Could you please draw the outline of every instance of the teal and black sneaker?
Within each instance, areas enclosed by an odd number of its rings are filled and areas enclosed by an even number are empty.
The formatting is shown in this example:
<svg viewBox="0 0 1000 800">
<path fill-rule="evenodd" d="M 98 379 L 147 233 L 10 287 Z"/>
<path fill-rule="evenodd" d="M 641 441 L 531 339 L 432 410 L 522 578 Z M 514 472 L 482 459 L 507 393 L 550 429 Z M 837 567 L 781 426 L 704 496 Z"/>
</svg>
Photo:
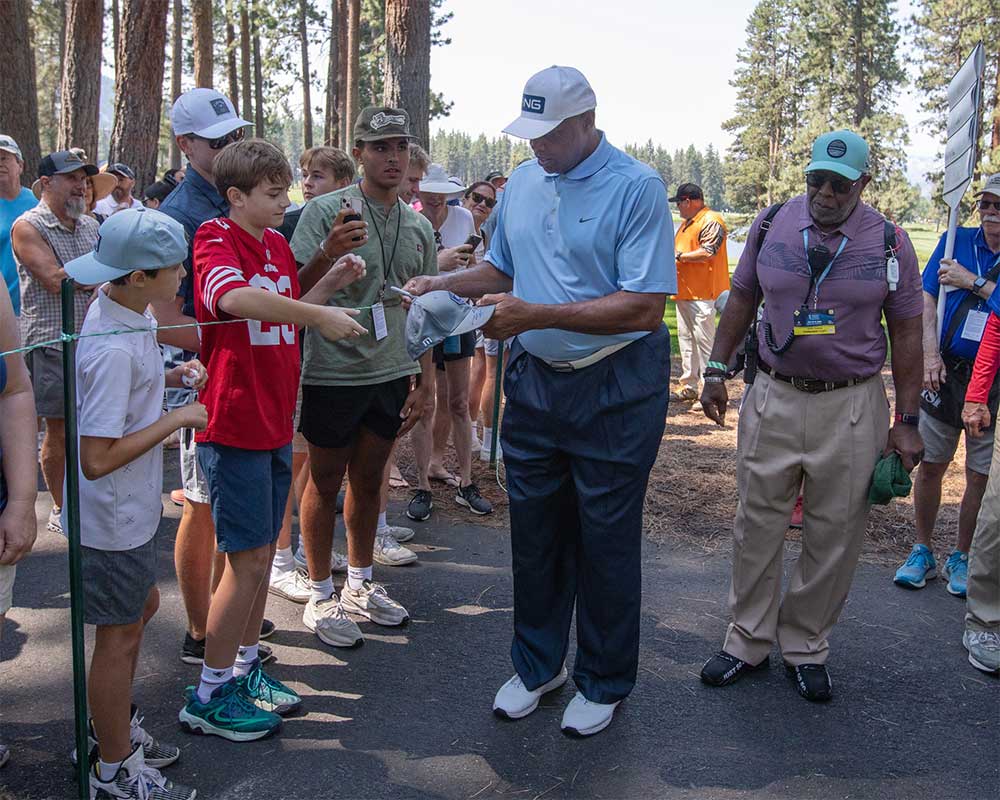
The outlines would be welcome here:
<svg viewBox="0 0 1000 800">
<path fill-rule="evenodd" d="M 260 709 L 282 716 L 290 714 L 298 710 L 301 706 L 301 697 L 294 691 L 265 673 L 261 666 L 260 660 L 256 659 L 253 663 L 249 673 L 236 679 L 243 694 Z"/>
<path fill-rule="evenodd" d="M 200 702 L 195 687 L 186 687 L 185 692 L 186 703 L 179 713 L 179 720 L 183 729 L 191 733 L 216 735 L 237 742 L 257 740 L 276 732 L 281 728 L 281 719 L 278 715 L 259 708 L 244 693 L 238 680 L 234 678 L 216 689 L 207 703 Z"/>
<path fill-rule="evenodd" d="M 949 556 L 942 571 L 942 578 L 947 581 L 947 591 L 954 596 L 965 599 L 967 591 L 968 565 L 968 554 L 955 549 Z"/>
<path fill-rule="evenodd" d="M 932 551 L 927 546 L 918 543 L 913 545 L 911 551 L 903 565 L 899 567 L 894 577 L 894 583 L 898 586 L 908 589 L 919 589 L 925 587 L 927 579 L 935 577 L 936 573 L 936 563 Z"/>
</svg>

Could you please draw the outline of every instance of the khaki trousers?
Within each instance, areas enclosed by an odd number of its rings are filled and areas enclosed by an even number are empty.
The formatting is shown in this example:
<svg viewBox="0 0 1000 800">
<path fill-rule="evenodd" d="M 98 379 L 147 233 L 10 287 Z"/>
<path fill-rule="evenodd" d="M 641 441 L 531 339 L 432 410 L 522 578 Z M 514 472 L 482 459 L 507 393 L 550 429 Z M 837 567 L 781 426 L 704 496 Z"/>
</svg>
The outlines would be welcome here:
<svg viewBox="0 0 1000 800">
<path fill-rule="evenodd" d="M 966 628 L 975 631 L 989 631 L 1000 633 L 1000 446 L 994 446 L 987 488 L 983 498 L 969 555 L 969 567 L 967 587 L 967 612 L 965 620 Z"/>
<path fill-rule="evenodd" d="M 678 332 L 678 341 L 682 363 L 682 372 L 679 380 L 680 384 L 698 390 L 702 375 L 709 361 L 716 331 L 716 314 L 713 300 L 677 300 L 676 305 Z"/>
<path fill-rule="evenodd" d="M 867 497 L 873 469 L 885 445 L 889 427 L 888 404 L 883 383 L 877 376 L 859 385 L 817 394 L 807 394 L 760 372 L 745 396 L 739 419 L 737 459 L 738 506 L 735 520 L 733 570 L 730 599 L 733 620 L 728 629 L 723 650 L 754 665 L 764 660 L 776 642 L 788 664 L 825 663 L 829 647 L 827 640 L 846 600 L 864 536 L 869 509 Z M 802 548 L 792 572 L 786 594 L 781 600 L 784 536 L 801 485 L 804 498 Z"/>
</svg>

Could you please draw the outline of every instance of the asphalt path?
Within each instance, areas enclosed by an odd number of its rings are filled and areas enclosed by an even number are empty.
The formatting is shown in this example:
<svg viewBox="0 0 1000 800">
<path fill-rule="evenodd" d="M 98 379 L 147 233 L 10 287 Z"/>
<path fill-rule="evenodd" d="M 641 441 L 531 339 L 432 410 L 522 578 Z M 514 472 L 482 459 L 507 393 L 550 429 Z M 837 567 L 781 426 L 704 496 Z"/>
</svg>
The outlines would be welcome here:
<svg viewBox="0 0 1000 800">
<path fill-rule="evenodd" d="M 559 730 L 560 714 L 573 693 L 572 682 L 545 698 L 537 712 L 518 723 L 498 720 L 490 712 L 493 693 L 511 674 L 509 651 L 513 607 L 507 532 L 445 521 L 420 524 L 413 546 L 421 560 L 404 568 L 376 567 L 376 577 L 411 611 L 411 623 L 394 630 L 363 623 L 365 646 L 349 651 L 327 648 L 301 625 L 301 607 L 273 597 L 267 612 L 279 629 L 270 641 L 278 657 L 269 670 L 303 695 L 304 712 L 286 722 L 280 735 L 247 745 L 184 734 L 176 722 L 183 686 L 194 682 L 199 671 L 178 661 L 185 623 L 171 560 L 178 513 L 168 502 L 158 537 L 161 607 L 147 631 L 134 690 L 149 732 L 181 745 L 183 755 L 167 776 L 197 788 L 199 798 L 499 798 L 907 798 L 994 798 L 1000 796 L 1000 690 L 998 682 L 972 669 L 960 644 L 964 604 L 946 593 L 940 581 L 913 594 L 893 587 L 887 567 L 862 565 L 831 645 L 835 700 L 820 706 L 799 698 L 774 652 L 770 669 L 723 690 L 706 687 L 696 679 L 702 662 L 719 647 L 725 628 L 729 558 L 685 548 L 645 544 L 640 681 L 605 732 L 586 740 L 568 739 Z M 13 759 L 0 773 L 0 784 L 17 798 L 60 798 L 76 796 L 68 754 L 73 742 L 66 541 L 42 530 L 34 554 L 20 565 L 0 662 L 0 740 L 13 747 Z M 167 453 L 167 486 L 176 485 L 175 453 Z M 46 519 L 50 502 L 45 494 L 38 500 L 39 520 Z M 785 570 L 797 551 L 789 545 Z"/>
</svg>

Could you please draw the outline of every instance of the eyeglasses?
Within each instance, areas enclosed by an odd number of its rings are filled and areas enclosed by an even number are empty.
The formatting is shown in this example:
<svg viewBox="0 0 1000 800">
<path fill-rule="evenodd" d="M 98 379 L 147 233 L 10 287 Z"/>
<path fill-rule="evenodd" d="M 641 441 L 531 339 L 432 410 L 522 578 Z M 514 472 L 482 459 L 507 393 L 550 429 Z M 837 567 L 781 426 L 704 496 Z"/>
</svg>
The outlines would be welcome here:
<svg viewBox="0 0 1000 800">
<path fill-rule="evenodd" d="M 195 134 L 191 134 L 192 137 L 207 142 L 211 150 L 220 150 L 227 146 L 228 144 L 241 141 L 245 138 L 245 128 L 237 128 L 224 136 L 213 138 L 202 137 Z"/>
<path fill-rule="evenodd" d="M 849 181 L 843 178 L 835 176 L 833 173 L 819 171 L 806 173 L 806 182 L 808 187 L 819 189 L 829 182 L 833 191 L 838 194 L 847 194 L 857 185 L 858 181 Z"/>
<path fill-rule="evenodd" d="M 492 198 L 486 197 L 476 192 L 471 192 L 467 197 L 471 198 L 474 204 L 478 204 L 482 203 L 486 205 L 487 208 L 491 209 L 495 207 L 497 201 Z"/>
<path fill-rule="evenodd" d="M 978 202 L 978 206 L 980 210 L 984 211 L 988 211 L 991 207 L 1000 212 L 1000 201 L 989 201 L 981 198 Z"/>
</svg>

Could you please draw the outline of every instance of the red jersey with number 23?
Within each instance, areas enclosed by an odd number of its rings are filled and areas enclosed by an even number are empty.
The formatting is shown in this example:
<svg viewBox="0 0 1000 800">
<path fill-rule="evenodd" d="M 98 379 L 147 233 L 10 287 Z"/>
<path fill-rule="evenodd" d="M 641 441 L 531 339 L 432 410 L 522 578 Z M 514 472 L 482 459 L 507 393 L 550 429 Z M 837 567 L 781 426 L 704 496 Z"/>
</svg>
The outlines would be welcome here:
<svg viewBox="0 0 1000 800">
<path fill-rule="evenodd" d="M 293 437 L 293 423 L 300 373 L 300 354 L 297 327 L 249 320 L 200 328 L 201 348 L 200 357 L 208 372 L 208 382 L 198 397 L 207 408 L 208 424 L 205 430 L 196 434 L 196 440 L 251 450 L 270 450 L 288 445 Z M 233 289 L 248 287 L 274 292 L 297 300 L 301 294 L 294 257 L 285 239 L 273 229 L 265 229 L 262 242 L 226 217 L 203 222 L 195 234 L 193 254 L 195 318 L 202 323 L 234 319 L 219 307 L 220 300 Z"/>
</svg>

